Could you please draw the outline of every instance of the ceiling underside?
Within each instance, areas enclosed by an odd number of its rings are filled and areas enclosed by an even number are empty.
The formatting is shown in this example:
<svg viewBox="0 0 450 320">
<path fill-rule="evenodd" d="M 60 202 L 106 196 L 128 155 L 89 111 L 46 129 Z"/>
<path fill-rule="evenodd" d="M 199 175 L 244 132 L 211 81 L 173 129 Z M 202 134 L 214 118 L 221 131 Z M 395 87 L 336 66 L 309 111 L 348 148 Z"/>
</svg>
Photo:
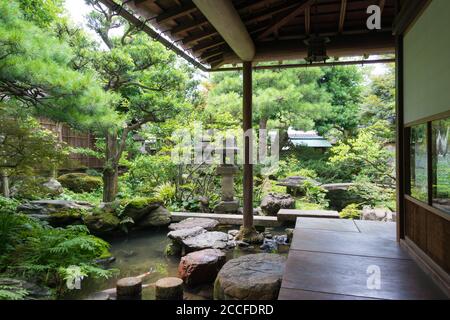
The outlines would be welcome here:
<svg viewBox="0 0 450 320">
<path fill-rule="evenodd" d="M 395 17 L 395 0 L 230 0 L 239 15 L 254 43 L 256 53 L 253 61 L 279 61 L 305 58 L 307 54 L 307 46 L 303 41 L 313 35 L 327 37 L 331 40 L 327 45 L 328 55 L 333 57 L 393 53 L 395 46 L 395 39 L 392 33 L 392 27 Z M 133 11 L 138 16 L 163 34 L 202 64 L 216 69 L 225 64 L 233 64 L 241 62 L 222 37 L 200 11 L 192 1 L 180 0 L 123 0 L 124 7 Z M 382 30 L 369 30 L 366 25 L 368 16 L 367 7 L 376 4 L 382 9 Z"/>
</svg>

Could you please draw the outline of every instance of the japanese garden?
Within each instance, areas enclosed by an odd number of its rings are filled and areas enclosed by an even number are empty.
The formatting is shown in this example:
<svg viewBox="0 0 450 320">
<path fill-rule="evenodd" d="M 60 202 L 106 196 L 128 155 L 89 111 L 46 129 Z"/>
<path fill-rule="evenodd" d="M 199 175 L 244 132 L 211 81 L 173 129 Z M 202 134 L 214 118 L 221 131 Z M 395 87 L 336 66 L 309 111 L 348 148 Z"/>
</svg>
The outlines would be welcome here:
<svg viewBox="0 0 450 320">
<path fill-rule="evenodd" d="M 289 251 L 298 233 L 294 223 L 303 217 L 346 222 L 364 220 L 394 225 L 398 218 L 396 191 L 400 180 L 396 171 L 396 72 L 393 53 L 358 58 L 330 56 L 325 65 L 281 68 L 282 61 L 262 61 L 253 70 L 249 90 L 245 83 L 245 67 L 232 62 L 222 64 L 230 70 L 206 73 L 148 34 L 143 27 L 102 1 L 94 0 L 77 1 L 87 12 L 76 22 L 64 0 L 0 0 L 0 300 L 45 299 L 136 299 L 153 300 L 182 299 L 188 300 L 209 299 L 277 299 Z M 432 196 L 426 185 L 431 172 L 427 166 L 426 126 L 412 129 L 414 174 L 411 181 L 411 196 L 426 201 L 429 194 L 440 210 L 449 212 L 450 175 L 449 134 L 450 123 L 448 118 L 429 125 L 434 135 L 427 141 L 437 141 L 434 175 L 436 179 Z M 255 163 L 248 167 L 248 140 L 240 140 L 246 125 L 253 130 L 253 138 L 268 149 L 270 165 L 259 159 L 264 156 L 254 153 Z M 250 119 L 244 111 L 249 98 L 252 109 Z M 180 16 L 154 18 L 159 23 Z M 305 64 L 301 57 L 291 60 L 291 64 Z M 363 63 L 372 59 L 381 60 L 381 64 Z M 242 156 L 243 161 L 225 162 Z"/>
</svg>

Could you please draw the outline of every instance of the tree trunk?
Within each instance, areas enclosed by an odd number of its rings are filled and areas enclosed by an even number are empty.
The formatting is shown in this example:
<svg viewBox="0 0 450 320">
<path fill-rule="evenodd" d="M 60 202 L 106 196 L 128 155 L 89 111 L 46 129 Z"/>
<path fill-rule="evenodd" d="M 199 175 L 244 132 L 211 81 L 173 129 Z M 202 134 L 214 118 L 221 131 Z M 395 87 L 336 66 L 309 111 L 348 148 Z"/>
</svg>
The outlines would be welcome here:
<svg viewBox="0 0 450 320">
<path fill-rule="evenodd" d="M 9 178 L 5 170 L 3 170 L 2 173 L 2 194 L 5 198 L 9 198 L 10 196 L 9 182 Z"/>
<path fill-rule="evenodd" d="M 103 202 L 110 202 L 114 201 L 118 191 L 118 167 L 117 144 L 117 134 L 113 133 L 106 136 L 106 146 L 105 155 L 106 163 L 103 172 Z"/>
</svg>

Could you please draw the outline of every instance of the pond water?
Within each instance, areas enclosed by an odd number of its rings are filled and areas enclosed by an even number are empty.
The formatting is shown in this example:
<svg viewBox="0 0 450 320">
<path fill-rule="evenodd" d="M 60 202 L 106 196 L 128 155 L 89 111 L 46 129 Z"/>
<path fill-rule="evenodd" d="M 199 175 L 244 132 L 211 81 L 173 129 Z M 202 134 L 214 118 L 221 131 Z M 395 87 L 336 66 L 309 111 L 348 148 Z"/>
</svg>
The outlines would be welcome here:
<svg viewBox="0 0 450 320">
<path fill-rule="evenodd" d="M 125 237 L 106 239 L 111 245 L 111 253 L 117 259 L 107 266 L 118 269 L 120 274 L 107 280 L 101 279 L 100 280 L 86 279 L 82 281 L 80 290 L 72 290 L 65 295 L 62 299 L 85 299 L 91 294 L 107 289 L 114 288 L 117 280 L 121 278 L 140 275 L 152 270 L 152 274 L 144 278 L 143 284 L 148 286 L 143 289 L 142 296 L 142 300 L 153 300 L 155 297 L 155 288 L 153 284 L 161 278 L 169 276 L 177 276 L 177 270 L 180 259 L 179 257 L 166 257 L 164 253 L 165 247 L 171 242 L 167 237 L 168 230 L 165 228 L 135 232 Z M 185 299 L 191 300 L 208 299 L 212 299 L 212 293 L 213 285 L 211 284 L 185 290 Z M 245 254 L 261 252 L 257 246 L 255 250 L 235 249 L 227 251 L 227 260 Z M 282 234 L 284 229 L 271 229 L 272 234 Z M 237 229 L 239 227 L 230 227 L 226 230 Z"/>
</svg>

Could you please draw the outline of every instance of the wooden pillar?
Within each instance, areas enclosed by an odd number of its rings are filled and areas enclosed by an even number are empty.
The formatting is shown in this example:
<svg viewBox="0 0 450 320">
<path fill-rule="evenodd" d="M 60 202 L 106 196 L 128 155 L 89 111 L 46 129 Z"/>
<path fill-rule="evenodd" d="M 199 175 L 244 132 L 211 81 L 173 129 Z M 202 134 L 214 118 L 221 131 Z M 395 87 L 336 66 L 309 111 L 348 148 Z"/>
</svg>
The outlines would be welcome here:
<svg viewBox="0 0 450 320">
<path fill-rule="evenodd" d="M 252 128 L 252 63 L 245 61 L 243 64 L 243 130 L 245 139 L 244 144 L 244 154 L 243 177 L 243 228 L 253 228 L 253 166 L 250 162 L 252 149 L 250 138 L 244 134 L 250 132 Z"/>
<path fill-rule="evenodd" d="M 168 278 L 163 278 L 157 281 L 155 285 L 155 300 L 183 300 L 183 280 L 179 278 L 175 277 L 166 277 Z"/>
<path fill-rule="evenodd" d="M 123 278 L 117 281 L 116 288 L 117 300 L 141 300 L 142 294 L 142 278 L 134 277 L 129 277 L 127 278 Z"/>
<path fill-rule="evenodd" d="M 409 149 L 405 140 L 404 120 L 403 89 L 403 37 L 399 34 L 396 38 L 396 139 L 396 176 L 397 198 L 397 240 L 404 239 L 405 233 L 405 197 L 406 185 L 410 182 L 406 180 L 409 175 L 405 173 L 411 168 L 405 168 L 409 161 L 406 161 L 406 157 L 409 157 L 408 151 Z"/>
</svg>

